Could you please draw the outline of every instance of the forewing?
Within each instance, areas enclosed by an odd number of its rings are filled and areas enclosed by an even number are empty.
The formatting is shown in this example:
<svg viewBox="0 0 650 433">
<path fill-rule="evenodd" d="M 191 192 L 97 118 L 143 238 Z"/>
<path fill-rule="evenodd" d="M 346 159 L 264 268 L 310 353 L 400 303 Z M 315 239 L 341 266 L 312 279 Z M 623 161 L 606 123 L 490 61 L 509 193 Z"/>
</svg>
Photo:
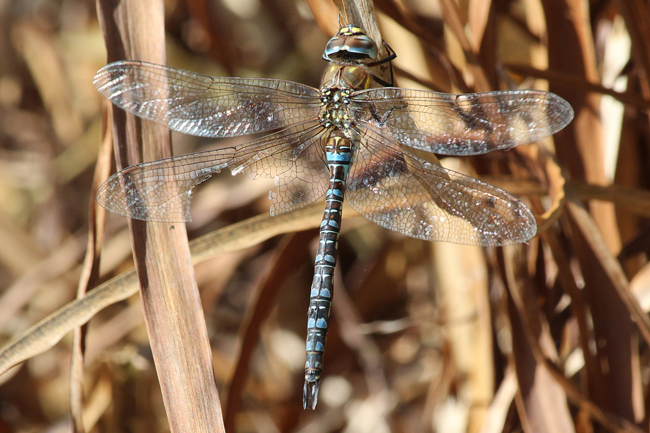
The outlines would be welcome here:
<svg viewBox="0 0 650 433">
<path fill-rule="evenodd" d="M 356 121 L 388 139 L 392 138 L 401 144 L 420 150 L 447 155 L 474 155 L 534 142 L 557 132 L 566 126 L 573 118 L 573 110 L 565 100 L 553 93 L 537 90 L 519 90 L 455 95 L 442 93 L 394 88 L 379 88 L 357 92 L 353 97 Z"/>
<path fill-rule="evenodd" d="M 164 125 L 177 132 L 206 137 L 230 137 L 271 130 L 317 118 L 319 110 L 319 92 L 312 87 L 284 80 L 249 78 L 225 78 L 208 76 L 168 67 L 139 61 L 122 61 L 109 64 L 98 71 L 94 79 L 94 84 L 98 91 L 117 106 L 138 116 Z"/>
<path fill-rule="evenodd" d="M 355 210 L 368 219 L 385 228 L 416 238 L 431 241 L 442 241 L 469 245 L 498 246 L 527 241 L 536 234 L 536 223 L 531 211 L 518 199 L 509 193 L 491 185 L 427 162 L 401 150 L 397 144 L 386 141 L 371 131 L 365 131 L 362 135 L 360 146 L 356 154 L 348 179 L 346 199 Z"/>
<path fill-rule="evenodd" d="M 262 177 L 274 179 L 277 189 L 270 192 L 269 198 L 272 202 L 271 209 L 271 215 L 278 215 L 304 206 L 315 201 L 324 195 L 329 181 L 329 173 L 321 140 L 325 131 L 318 121 L 292 126 L 276 133 L 242 145 L 236 148 L 234 157 L 229 165 L 233 174 L 246 173 L 252 178 Z M 278 146 L 278 142 L 284 145 Z"/>
</svg>

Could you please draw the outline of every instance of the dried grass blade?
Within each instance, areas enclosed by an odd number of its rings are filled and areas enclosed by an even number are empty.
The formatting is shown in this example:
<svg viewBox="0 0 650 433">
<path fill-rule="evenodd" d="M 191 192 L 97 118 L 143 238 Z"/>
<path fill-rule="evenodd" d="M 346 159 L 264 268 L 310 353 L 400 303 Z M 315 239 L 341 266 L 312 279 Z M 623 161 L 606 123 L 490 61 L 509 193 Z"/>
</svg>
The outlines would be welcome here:
<svg viewBox="0 0 650 433">
<path fill-rule="evenodd" d="M 82 298 L 69 303 L 26 331 L 0 350 L 0 375 L 13 366 L 46 351 L 59 342 L 61 338 L 73 329 L 84 324 L 102 309 L 136 294 L 138 289 L 136 271 L 132 269 L 102 284 Z M 223 228 L 191 242 L 192 264 L 196 264 L 222 253 L 240 250 L 260 243 L 276 235 L 318 227 L 323 206 L 318 203 L 293 212 L 274 217 L 267 215 L 258 216 Z M 351 214 L 350 209 L 345 209 L 344 214 Z"/>
<path fill-rule="evenodd" d="M 598 365 L 608 365 L 607 371 L 603 374 L 604 380 L 602 394 L 593 396 L 596 402 L 621 417 L 633 422 L 638 418 L 639 403 L 642 399 L 639 384 L 634 382 L 639 373 L 638 356 L 637 327 L 648 343 L 650 336 L 650 320 L 642 311 L 636 299 L 630 291 L 627 279 L 620 265 L 610 252 L 590 215 L 583 207 L 572 200 L 567 203 L 567 217 L 572 229 L 571 237 L 585 282 L 586 295 L 591 309 L 596 341 L 606 342 L 606 345 L 598 344 L 597 358 L 601 360 Z"/>
<path fill-rule="evenodd" d="M 526 254 L 522 245 L 516 245 L 503 248 L 506 279 L 510 293 L 508 313 L 510 318 L 513 342 L 513 357 L 519 385 L 519 391 L 517 398 L 519 411 L 524 431 L 547 432 L 575 432 L 567 401 L 567 396 L 562 387 L 557 383 L 536 354 L 544 354 L 544 358 L 557 359 L 557 354 L 547 322 L 543 322 L 536 304 L 532 298 L 533 284 L 527 270 Z"/>
<path fill-rule="evenodd" d="M 110 119 L 111 108 L 103 112 L 104 118 L 102 135 L 103 139 L 101 143 L 92 186 L 89 207 L 89 220 L 88 237 L 86 254 L 77 291 L 77 299 L 83 298 L 88 291 L 96 286 L 99 276 L 99 261 L 104 235 L 106 210 L 99 206 L 95 198 L 96 194 L 100 186 L 110 175 L 113 143 L 109 119 Z M 83 420 L 84 399 L 83 390 L 83 370 L 85 346 L 85 338 L 86 330 L 84 326 L 75 329 L 73 338 L 70 383 L 70 399 L 71 415 L 75 432 L 85 432 Z"/>
<path fill-rule="evenodd" d="M 642 189 L 615 184 L 604 186 L 591 184 L 577 180 L 569 180 L 570 186 L 581 200 L 596 200 L 605 201 L 613 203 L 618 207 L 623 208 L 639 216 L 646 217 L 650 217 L 650 191 Z"/>
</svg>

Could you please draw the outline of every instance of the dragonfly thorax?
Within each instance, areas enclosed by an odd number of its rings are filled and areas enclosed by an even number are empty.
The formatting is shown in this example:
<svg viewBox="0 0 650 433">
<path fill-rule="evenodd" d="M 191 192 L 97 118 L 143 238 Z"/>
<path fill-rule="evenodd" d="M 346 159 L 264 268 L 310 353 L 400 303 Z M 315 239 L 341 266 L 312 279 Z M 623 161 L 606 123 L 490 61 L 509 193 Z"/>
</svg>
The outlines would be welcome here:
<svg viewBox="0 0 650 433">
<path fill-rule="evenodd" d="M 323 88 L 321 95 L 321 110 L 319 114 L 319 119 L 322 125 L 327 128 L 331 127 L 335 127 L 339 129 L 346 130 L 350 128 L 354 119 L 350 109 L 350 101 L 351 89 L 339 89 L 337 88 L 331 89 Z"/>
<path fill-rule="evenodd" d="M 371 84 L 371 75 L 368 70 L 368 67 L 360 65 L 351 65 L 343 66 L 332 63 L 326 70 L 322 79 L 322 90 L 329 88 L 335 88 L 360 90 L 369 88 Z"/>
<path fill-rule="evenodd" d="M 353 65 L 341 66 L 336 64 L 332 64 L 326 71 L 323 77 L 321 91 L 321 110 L 319 114 L 319 119 L 324 127 L 335 127 L 345 130 L 349 129 L 354 120 L 354 117 L 351 111 L 351 100 L 352 92 L 369 88 L 371 80 L 367 67 L 359 65 Z"/>
</svg>

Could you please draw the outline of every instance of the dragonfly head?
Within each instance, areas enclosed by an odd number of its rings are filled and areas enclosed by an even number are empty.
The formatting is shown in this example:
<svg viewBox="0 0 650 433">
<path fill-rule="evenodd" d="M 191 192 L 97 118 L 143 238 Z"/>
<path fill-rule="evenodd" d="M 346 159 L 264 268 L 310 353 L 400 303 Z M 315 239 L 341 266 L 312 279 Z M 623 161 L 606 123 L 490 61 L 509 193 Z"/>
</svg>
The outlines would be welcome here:
<svg viewBox="0 0 650 433">
<path fill-rule="evenodd" d="M 367 36 L 364 30 L 360 27 L 352 24 L 349 24 L 342 27 L 336 35 L 330 39 L 326 46 L 323 56 L 324 60 L 332 62 L 355 63 L 362 62 L 360 63 L 370 62 L 377 58 L 378 53 L 377 46 L 373 40 Z"/>
</svg>

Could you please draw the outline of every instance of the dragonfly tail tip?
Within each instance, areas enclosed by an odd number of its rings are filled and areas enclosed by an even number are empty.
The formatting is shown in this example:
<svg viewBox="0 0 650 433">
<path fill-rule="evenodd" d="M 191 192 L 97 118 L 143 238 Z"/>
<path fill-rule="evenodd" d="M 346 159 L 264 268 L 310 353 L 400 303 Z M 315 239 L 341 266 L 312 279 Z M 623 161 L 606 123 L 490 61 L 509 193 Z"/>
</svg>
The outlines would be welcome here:
<svg viewBox="0 0 650 433">
<path fill-rule="evenodd" d="M 313 382 L 305 381 L 303 392 L 303 409 L 308 410 L 315 410 L 317 403 L 318 394 L 319 388 L 319 382 Z"/>
</svg>

